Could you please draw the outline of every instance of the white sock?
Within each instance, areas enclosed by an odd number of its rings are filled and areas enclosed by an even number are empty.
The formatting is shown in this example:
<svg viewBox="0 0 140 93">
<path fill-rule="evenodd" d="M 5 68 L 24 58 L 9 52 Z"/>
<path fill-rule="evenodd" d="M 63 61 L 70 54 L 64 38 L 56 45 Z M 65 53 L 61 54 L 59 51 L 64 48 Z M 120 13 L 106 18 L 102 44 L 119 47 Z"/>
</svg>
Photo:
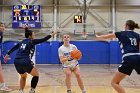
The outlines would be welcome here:
<svg viewBox="0 0 140 93">
<path fill-rule="evenodd" d="M 6 84 L 5 83 L 1 83 L 1 87 L 5 87 Z"/>
<path fill-rule="evenodd" d="M 4 88 L 6 85 L 4 82 L 3 84 Z"/>
</svg>

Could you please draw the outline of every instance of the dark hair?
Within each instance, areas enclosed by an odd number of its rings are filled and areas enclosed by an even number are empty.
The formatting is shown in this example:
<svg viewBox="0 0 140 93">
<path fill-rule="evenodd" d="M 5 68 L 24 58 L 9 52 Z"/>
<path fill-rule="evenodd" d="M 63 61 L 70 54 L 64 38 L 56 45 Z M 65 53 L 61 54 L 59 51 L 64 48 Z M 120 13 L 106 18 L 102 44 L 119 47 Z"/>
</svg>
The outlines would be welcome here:
<svg viewBox="0 0 140 93">
<path fill-rule="evenodd" d="M 2 22 L 0 22 L 0 27 L 2 24 L 6 25 Z"/>
<path fill-rule="evenodd" d="M 132 20 L 128 20 L 127 19 L 126 24 L 129 28 L 129 30 L 134 30 L 135 28 L 140 29 L 139 25 Z"/>
<path fill-rule="evenodd" d="M 29 28 L 25 28 L 25 38 L 29 38 L 29 36 L 32 36 L 32 32 L 34 31 L 27 29 Z"/>
</svg>

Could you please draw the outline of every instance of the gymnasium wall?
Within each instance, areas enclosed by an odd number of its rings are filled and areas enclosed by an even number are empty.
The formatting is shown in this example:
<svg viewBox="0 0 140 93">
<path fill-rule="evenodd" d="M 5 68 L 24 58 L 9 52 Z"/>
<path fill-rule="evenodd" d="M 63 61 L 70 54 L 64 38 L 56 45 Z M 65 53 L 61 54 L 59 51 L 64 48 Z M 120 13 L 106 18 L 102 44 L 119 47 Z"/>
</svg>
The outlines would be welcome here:
<svg viewBox="0 0 140 93">
<path fill-rule="evenodd" d="M 118 42 L 116 41 L 104 42 L 106 41 L 71 41 L 72 44 L 75 44 L 82 53 L 83 54 L 82 59 L 78 62 L 81 64 L 120 64 L 121 62 L 121 51 Z M 40 44 L 39 43 L 36 47 L 35 58 L 36 64 L 60 64 L 60 63 L 58 55 L 58 49 L 62 44 L 63 43 L 58 41 L 55 41 L 51 42 L 47 42 Z M 17 43 L 18 42 L 12 41 L 7 41 L 9 42 L 4 42 L 3 47 L 3 55 L 5 55 L 9 49 Z M 7 63 L 8 64 L 13 64 L 14 56 L 15 58 L 16 50 L 11 56 Z M 2 63 L 4 63 L 3 61 Z"/>
<path fill-rule="evenodd" d="M 38 38 L 43 37 L 45 32 L 45 34 L 48 34 L 50 29 L 51 28 L 54 26 L 55 22 L 60 29 L 60 32 L 64 33 L 68 33 L 72 34 L 74 33 L 75 25 L 73 21 L 74 15 L 83 15 L 83 8 L 81 5 L 83 4 L 79 1 L 83 1 L 81 0 L 36 0 L 29 0 L 29 4 L 37 5 L 41 5 L 41 29 L 35 29 L 34 28 L 35 32 L 41 31 L 35 36 Z M 112 2 L 113 0 L 87 0 L 87 4 L 90 1 L 91 1 L 89 5 L 87 7 L 86 19 L 86 23 L 90 24 L 94 24 L 94 28 L 97 33 L 106 33 L 112 31 L 112 26 L 113 21 L 112 16 L 113 16 L 112 11 Z M 115 16 L 116 22 L 115 20 L 116 25 L 114 28 L 116 28 L 116 32 L 117 31 L 123 30 L 123 27 L 126 20 L 131 19 L 137 22 L 138 23 L 140 23 L 140 21 L 137 19 L 140 19 L 139 12 L 140 14 L 140 0 L 115 0 Z M 1 0 L 0 5 L 0 21 L 4 22 L 6 25 L 6 30 L 4 36 L 4 41 L 13 39 L 15 40 L 19 40 L 23 39 L 23 31 L 20 29 L 12 29 L 12 5 L 20 5 L 26 2 L 26 0 Z M 57 12 L 56 23 L 54 20 L 55 12 L 54 14 L 55 6 L 57 6 Z M 53 3 L 57 3 L 57 5 L 55 4 Z"/>
</svg>

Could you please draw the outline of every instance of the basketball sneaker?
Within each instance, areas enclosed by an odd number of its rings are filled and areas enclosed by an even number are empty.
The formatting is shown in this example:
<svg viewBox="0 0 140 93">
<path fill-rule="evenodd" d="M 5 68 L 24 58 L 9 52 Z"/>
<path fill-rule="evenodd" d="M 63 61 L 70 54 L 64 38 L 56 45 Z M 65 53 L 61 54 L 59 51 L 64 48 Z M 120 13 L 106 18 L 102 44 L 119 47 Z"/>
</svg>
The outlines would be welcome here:
<svg viewBox="0 0 140 93">
<path fill-rule="evenodd" d="M 28 92 L 31 93 L 35 93 L 35 91 L 36 90 L 32 89 Z"/>
<path fill-rule="evenodd" d="M 82 93 L 86 93 L 86 91 L 82 91 Z"/>
<path fill-rule="evenodd" d="M 21 89 L 19 89 L 19 93 L 23 93 L 25 92 Z"/>
<path fill-rule="evenodd" d="M 67 90 L 67 93 L 72 93 L 72 91 L 71 90 Z"/>
<path fill-rule="evenodd" d="M 1 83 L 3 84 L 0 84 L 0 90 L 3 91 L 12 91 L 12 89 L 10 89 L 5 83 Z"/>
</svg>

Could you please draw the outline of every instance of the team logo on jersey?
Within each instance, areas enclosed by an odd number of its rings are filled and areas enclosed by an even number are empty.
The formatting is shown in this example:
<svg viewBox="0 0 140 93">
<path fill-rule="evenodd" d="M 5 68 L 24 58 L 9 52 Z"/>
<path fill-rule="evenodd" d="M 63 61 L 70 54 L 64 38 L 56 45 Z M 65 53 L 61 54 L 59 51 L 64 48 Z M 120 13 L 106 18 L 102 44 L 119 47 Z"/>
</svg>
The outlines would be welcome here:
<svg viewBox="0 0 140 93">
<path fill-rule="evenodd" d="M 21 47 L 20 48 L 24 50 L 25 50 L 26 44 L 22 43 Z"/>
<path fill-rule="evenodd" d="M 70 56 L 70 52 L 68 52 L 64 53 L 65 58 L 66 57 L 69 57 Z"/>
</svg>

